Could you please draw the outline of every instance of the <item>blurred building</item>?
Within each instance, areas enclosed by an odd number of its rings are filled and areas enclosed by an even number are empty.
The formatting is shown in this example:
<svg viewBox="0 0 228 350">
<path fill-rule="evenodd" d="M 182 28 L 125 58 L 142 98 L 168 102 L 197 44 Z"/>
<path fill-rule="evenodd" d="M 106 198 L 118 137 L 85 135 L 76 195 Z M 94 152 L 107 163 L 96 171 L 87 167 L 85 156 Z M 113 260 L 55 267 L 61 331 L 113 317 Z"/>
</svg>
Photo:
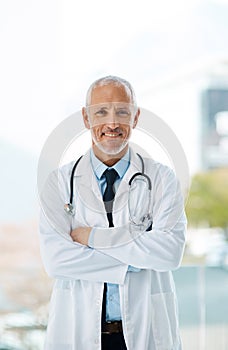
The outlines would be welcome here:
<svg viewBox="0 0 228 350">
<path fill-rule="evenodd" d="M 204 169 L 209 169 L 219 167 L 228 166 L 228 84 L 221 79 L 216 79 L 216 76 L 213 82 L 213 79 L 211 83 L 202 93 L 202 145 L 201 149 L 202 161 L 202 165 Z M 228 64 L 227 66 L 227 73 L 224 68 L 224 77 L 228 72 Z"/>
<path fill-rule="evenodd" d="M 152 82 L 151 86 L 144 86 L 144 91 L 140 92 L 143 96 L 142 101 L 144 107 L 151 110 L 165 121 L 174 131 L 182 144 L 188 160 L 191 174 L 199 171 L 217 167 L 228 166 L 228 59 L 220 58 L 206 59 L 184 67 L 183 67 L 169 75 Z"/>
</svg>

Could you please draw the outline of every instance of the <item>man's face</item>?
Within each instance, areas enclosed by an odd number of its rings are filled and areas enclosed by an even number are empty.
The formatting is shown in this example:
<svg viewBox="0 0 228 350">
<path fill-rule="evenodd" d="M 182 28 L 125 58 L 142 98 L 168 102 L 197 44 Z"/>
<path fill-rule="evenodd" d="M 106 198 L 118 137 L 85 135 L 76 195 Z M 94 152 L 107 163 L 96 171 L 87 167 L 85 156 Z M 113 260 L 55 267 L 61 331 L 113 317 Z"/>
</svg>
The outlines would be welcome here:
<svg viewBox="0 0 228 350">
<path fill-rule="evenodd" d="M 136 126 L 139 114 L 139 113 L 132 104 L 131 98 L 127 93 L 124 86 L 116 86 L 111 83 L 107 85 L 95 87 L 92 92 L 91 97 L 91 102 L 88 107 L 83 109 L 83 113 L 85 126 L 91 130 L 93 143 L 93 147 L 95 154 L 102 158 L 108 155 L 115 155 L 117 156 L 125 153 L 127 149 L 132 129 Z"/>
</svg>

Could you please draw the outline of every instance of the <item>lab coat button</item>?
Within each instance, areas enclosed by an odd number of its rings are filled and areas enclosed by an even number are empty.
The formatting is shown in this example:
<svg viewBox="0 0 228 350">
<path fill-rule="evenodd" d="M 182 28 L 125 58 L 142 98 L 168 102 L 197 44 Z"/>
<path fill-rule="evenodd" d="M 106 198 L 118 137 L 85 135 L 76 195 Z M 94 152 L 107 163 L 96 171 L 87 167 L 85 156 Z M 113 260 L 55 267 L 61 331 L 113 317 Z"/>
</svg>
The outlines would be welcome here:
<svg viewBox="0 0 228 350">
<path fill-rule="evenodd" d="M 95 339 L 94 343 L 95 341 L 95 344 L 97 344 L 99 343 L 99 339 Z"/>
</svg>

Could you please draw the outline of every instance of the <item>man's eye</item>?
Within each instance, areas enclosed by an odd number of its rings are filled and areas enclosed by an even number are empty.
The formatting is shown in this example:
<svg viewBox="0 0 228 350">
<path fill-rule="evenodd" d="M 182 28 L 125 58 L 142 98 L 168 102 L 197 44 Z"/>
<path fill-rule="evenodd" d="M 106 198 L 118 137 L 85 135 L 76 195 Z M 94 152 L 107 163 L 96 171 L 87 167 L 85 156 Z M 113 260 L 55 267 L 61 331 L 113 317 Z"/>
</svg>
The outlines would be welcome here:
<svg viewBox="0 0 228 350">
<path fill-rule="evenodd" d="M 106 115 L 107 112 L 104 110 L 99 110 L 94 114 L 97 116 L 102 116 Z"/>
<path fill-rule="evenodd" d="M 121 110 L 117 110 L 116 114 L 117 112 L 117 115 L 122 116 L 129 116 L 130 115 L 130 111 L 125 109 L 119 109 Z"/>
</svg>

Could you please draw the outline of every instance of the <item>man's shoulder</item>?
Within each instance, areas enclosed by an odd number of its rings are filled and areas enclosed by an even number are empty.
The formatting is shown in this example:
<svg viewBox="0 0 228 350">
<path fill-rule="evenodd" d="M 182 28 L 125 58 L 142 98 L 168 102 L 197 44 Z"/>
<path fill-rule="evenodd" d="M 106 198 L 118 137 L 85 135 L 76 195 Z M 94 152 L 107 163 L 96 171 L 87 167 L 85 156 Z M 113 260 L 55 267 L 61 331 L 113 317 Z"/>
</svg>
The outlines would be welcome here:
<svg viewBox="0 0 228 350">
<path fill-rule="evenodd" d="M 142 169 L 144 165 L 144 170 L 145 174 L 146 174 L 153 177 L 157 174 L 159 174 L 162 176 L 166 176 L 164 175 L 171 176 L 169 175 L 174 176 L 175 173 L 171 167 L 163 163 L 156 160 L 149 155 L 142 152 L 136 152 L 139 151 L 132 148 L 130 148 L 131 152 L 131 161 L 136 162 L 137 166 L 140 167 L 140 157 L 143 161 L 143 164 L 141 164 Z"/>
<path fill-rule="evenodd" d="M 143 157 L 145 168 L 145 173 L 149 176 L 152 181 L 160 183 L 161 182 L 170 182 L 175 181 L 176 175 L 174 170 L 169 166 L 153 159 L 149 157 Z"/>
<path fill-rule="evenodd" d="M 77 159 L 75 159 L 65 164 L 61 165 L 50 172 L 47 178 L 47 182 L 51 182 L 56 181 L 56 179 L 60 180 L 61 179 L 69 179 L 72 173 L 74 165 L 76 164 Z"/>
<path fill-rule="evenodd" d="M 150 157 L 143 157 L 144 162 L 145 166 L 145 168 L 150 168 L 154 170 L 165 172 L 173 172 L 173 169 L 169 166 Z"/>
<path fill-rule="evenodd" d="M 71 175 L 71 174 L 76 163 L 79 159 L 81 157 L 78 157 L 78 158 L 71 161 L 67 163 L 60 166 L 59 167 L 56 171 L 57 171 L 62 175 L 67 176 Z"/>
</svg>

